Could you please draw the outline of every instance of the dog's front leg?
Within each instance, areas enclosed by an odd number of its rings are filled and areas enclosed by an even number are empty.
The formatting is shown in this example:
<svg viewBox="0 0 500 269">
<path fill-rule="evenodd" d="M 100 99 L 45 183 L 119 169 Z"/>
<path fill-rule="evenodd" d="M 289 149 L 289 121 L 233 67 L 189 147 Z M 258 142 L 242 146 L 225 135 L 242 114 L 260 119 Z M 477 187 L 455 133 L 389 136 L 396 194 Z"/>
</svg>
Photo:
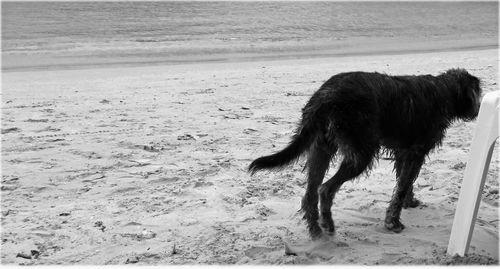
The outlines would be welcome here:
<svg viewBox="0 0 500 269">
<path fill-rule="evenodd" d="M 405 227 L 400 221 L 400 216 L 405 198 L 411 190 L 413 183 L 417 177 L 424 161 L 425 155 L 418 155 L 413 153 L 395 154 L 396 156 L 395 164 L 397 181 L 390 204 L 386 212 L 385 225 L 386 228 L 397 233 L 401 232 Z"/>
<path fill-rule="evenodd" d="M 414 195 L 413 184 L 412 184 L 405 197 L 403 203 L 403 207 L 404 209 L 409 208 L 415 208 L 421 204 L 421 201 L 415 198 Z"/>
</svg>

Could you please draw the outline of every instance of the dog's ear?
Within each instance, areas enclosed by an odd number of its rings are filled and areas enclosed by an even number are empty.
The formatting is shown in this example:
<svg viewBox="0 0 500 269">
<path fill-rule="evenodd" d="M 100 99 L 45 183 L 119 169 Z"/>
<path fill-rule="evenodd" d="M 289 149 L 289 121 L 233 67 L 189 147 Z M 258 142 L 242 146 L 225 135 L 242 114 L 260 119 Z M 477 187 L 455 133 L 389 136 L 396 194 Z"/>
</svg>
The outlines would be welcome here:
<svg viewBox="0 0 500 269">
<path fill-rule="evenodd" d="M 480 81 L 477 77 L 473 76 L 466 72 L 464 72 L 458 77 L 458 81 L 460 86 L 458 90 L 461 114 L 467 119 L 472 119 L 476 117 L 479 110 L 481 95 Z"/>
<path fill-rule="evenodd" d="M 471 98 L 473 97 L 472 94 L 474 91 L 475 86 L 478 84 L 478 80 L 476 84 L 476 81 L 473 79 L 476 78 L 468 74 L 462 74 L 459 78 L 460 90 L 461 92 L 459 93 L 465 95 L 466 98 Z"/>
</svg>

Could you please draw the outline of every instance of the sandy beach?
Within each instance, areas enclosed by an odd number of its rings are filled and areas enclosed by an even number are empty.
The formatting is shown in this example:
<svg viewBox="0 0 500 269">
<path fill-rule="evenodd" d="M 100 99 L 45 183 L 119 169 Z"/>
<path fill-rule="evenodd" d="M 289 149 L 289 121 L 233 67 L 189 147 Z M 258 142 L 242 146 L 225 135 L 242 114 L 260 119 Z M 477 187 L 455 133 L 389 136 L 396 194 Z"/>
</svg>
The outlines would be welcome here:
<svg viewBox="0 0 500 269">
<path fill-rule="evenodd" d="M 2 240 L 1 263 L 6 264 L 265 264 L 356 264 L 360 265 L 427 264 L 498 264 L 498 189 L 499 160 L 497 144 L 489 171 L 468 256 L 462 258 L 446 256 L 446 249 L 475 122 L 455 122 L 448 131 L 442 146 L 429 156 L 415 184 L 416 196 L 424 203 L 420 207 L 402 211 L 402 221 L 407 227 L 401 234 L 394 234 L 384 229 L 383 218 L 395 184 L 391 161 L 381 159 L 370 174 L 343 185 L 332 208 L 338 233 L 328 241 L 311 243 L 299 210 L 305 188 L 304 159 L 280 173 L 259 173 L 252 177 L 245 170 L 253 159 L 280 149 L 287 144 L 300 117 L 300 111 L 311 94 L 334 73 L 357 70 L 384 72 L 390 74 L 438 74 L 450 68 L 461 67 L 480 78 L 485 93 L 498 89 L 498 49 L 437 52 L 260 61 L 96 68 L 68 70 L 6 72 L 2 73 L 2 144 L 1 227 Z M 335 162 L 326 177 L 337 171 Z"/>
</svg>

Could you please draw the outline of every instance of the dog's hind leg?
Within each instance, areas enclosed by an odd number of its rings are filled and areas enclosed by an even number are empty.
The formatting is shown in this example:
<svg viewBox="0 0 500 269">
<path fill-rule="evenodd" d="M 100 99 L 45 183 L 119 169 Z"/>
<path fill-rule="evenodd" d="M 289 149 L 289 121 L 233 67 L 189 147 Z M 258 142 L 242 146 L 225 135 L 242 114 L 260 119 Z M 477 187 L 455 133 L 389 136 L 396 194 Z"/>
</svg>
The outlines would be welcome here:
<svg viewBox="0 0 500 269">
<path fill-rule="evenodd" d="M 304 216 L 307 222 L 310 235 L 313 239 L 317 239 L 321 237 L 322 231 L 318 224 L 318 188 L 322 182 L 329 165 L 332 155 L 326 151 L 322 145 L 315 141 L 308 154 L 307 166 L 308 170 L 307 187 L 306 192 L 302 200 L 302 209 L 305 214 Z"/>
<path fill-rule="evenodd" d="M 365 154 L 357 153 L 353 152 L 350 156 L 344 158 L 336 174 L 329 180 L 321 185 L 319 189 L 321 218 L 321 226 L 325 229 L 328 234 L 334 234 L 335 228 L 331 213 L 331 208 L 335 194 L 339 190 L 343 183 L 352 179 L 358 176 L 366 170 L 371 165 L 373 158 L 375 149 L 372 151 L 365 151 Z"/>
<path fill-rule="evenodd" d="M 401 232 L 405 227 L 400 221 L 400 216 L 404 201 L 405 198 L 411 189 L 413 184 L 419 173 L 421 167 L 425 159 L 425 154 L 407 153 L 396 152 L 395 156 L 396 156 L 395 164 L 397 181 L 390 204 L 386 212 L 385 225 L 386 228 L 397 233 Z"/>
</svg>

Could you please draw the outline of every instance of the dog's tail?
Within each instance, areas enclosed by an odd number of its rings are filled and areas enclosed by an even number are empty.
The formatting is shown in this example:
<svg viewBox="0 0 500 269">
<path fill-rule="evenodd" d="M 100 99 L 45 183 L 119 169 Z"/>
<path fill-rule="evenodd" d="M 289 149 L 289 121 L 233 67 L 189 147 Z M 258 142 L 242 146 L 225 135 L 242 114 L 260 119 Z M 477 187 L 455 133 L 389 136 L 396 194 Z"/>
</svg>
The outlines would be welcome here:
<svg viewBox="0 0 500 269">
<path fill-rule="evenodd" d="M 316 136 L 315 128 L 310 124 L 306 124 L 301 126 L 294 136 L 292 140 L 288 146 L 282 150 L 274 154 L 268 156 L 264 156 L 257 159 L 252 162 L 247 170 L 253 175 L 257 171 L 266 169 L 271 170 L 277 170 L 291 163 L 299 158 L 311 145 L 314 141 Z"/>
</svg>

